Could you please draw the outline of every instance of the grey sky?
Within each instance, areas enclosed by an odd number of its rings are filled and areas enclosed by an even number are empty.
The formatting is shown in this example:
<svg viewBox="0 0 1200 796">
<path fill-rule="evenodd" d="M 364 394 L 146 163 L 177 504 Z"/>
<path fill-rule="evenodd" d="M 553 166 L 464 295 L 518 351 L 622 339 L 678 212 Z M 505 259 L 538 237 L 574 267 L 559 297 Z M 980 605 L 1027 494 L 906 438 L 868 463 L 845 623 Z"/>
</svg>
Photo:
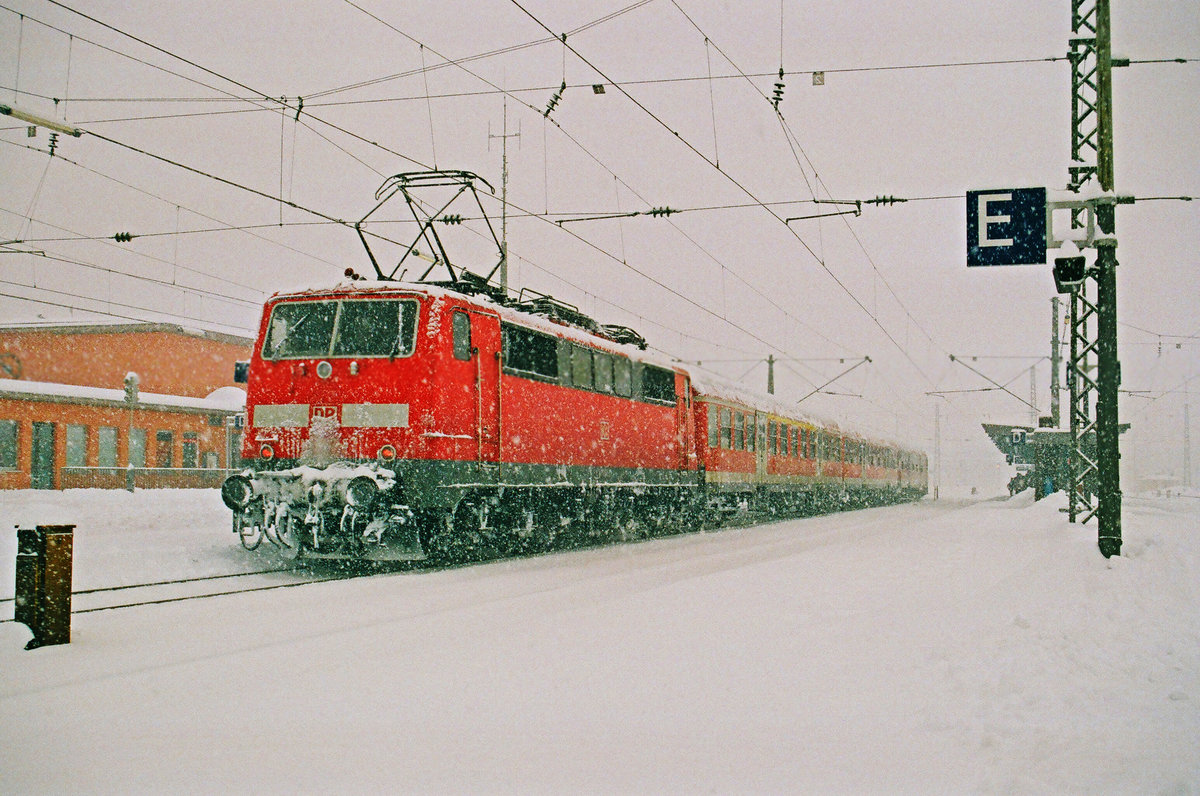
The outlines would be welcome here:
<svg viewBox="0 0 1200 796">
<path fill-rule="evenodd" d="M 47 132 L 27 139 L 25 125 L 0 122 L 0 239 L 55 257 L 0 254 L 0 314 L 5 322 L 126 316 L 249 331 L 257 322 L 255 305 L 275 289 L 336 278 L 346 266 L 370 271 L 354 232 L 312 216 L 131 150 L 137 148 L 339 219 L 360 219 L 385 176 L 427 165 L 475 171 L 499 189 L 500 171 L 501 87 L 509 89 L 510 173 L 512 284 L 555 294 L 607 322 L 628 323 L 672 356 L 710 361 L 722 375 L 762 387 L 767 354 L 803 360 L 779 365 L 777 391 L 802 395 L 867 354 L 873 361 L 830 389 L 865 397 L 817 396 L 804 404 L 882 433 L 931 443 L 933 404 L 925 392 L 988 386 L 947 355 L 1036 356 L 1048 353 L 1051 280 L 1048 266 L 966 269 L 963 193 L 974 188 L 1066 186 L 1070 139 L 1069 2 L 784 2 L 762 2 L 376 2 L 69 2 L 65 5 L 155 46 L 160 52 L 46 1 L 1 0 L 0 100 L 119 141 L 60 137 L 54 161 L 46 156 Z M 1121 358 L 1126 389 L 1167 390 L 1200 370 L 1197 337 L 1200 330 L 1198 203 L 1154 201 L 1119 209 Z M 1133 65 L 1115 72 L 1115 156 L 1117 192 L 1143 196 L 1199 195 L 1200 62 Z M 1114 51 L 1136 60 L 1200 57 L 1200 6 L 1193 2 L 1113 2 Z M 1029 409 L 1000 391 L 943 398 L 947 458 L 979 456 L 981 419 L 1027 421 Z M 1180 398 L 1130 398 L 1122 411 L 1161 443 L 1179 435 Z M 824 199 L 909 198 L 907 204 L 865 208 L 861 216 L 781 223 L 783 218 L 837 209 L 801 202 L 815 196 Z M 557 214 L 626 212 L 660 207 L 724 209 L 556 226 Z M 975 365 L 1028 398 L 1030 360 L 982 360 Z M 471 270 L 490 270 L 495 258 L 466 229 L 451 254 Z M 626 13 L 569 35 L 567 42 L 547 42 L 450 67 L 443 62 L 543 39 L 577 29 L 632 4 Z M 781 62 L 781 32 L 786 130 L 768 102 Z M 1048 368 L 1038 364 L 1039 405 L 1047 412 Z M 46 239 L 143 235 L 129 243 Z M 542 113 L 562 81 L 569 85 L 547 122 Z M 992 61 L 1021 63 L 898 69 L 891 67 Z M 203 233 L 194 230 L 281 223 L 283 227 Z M 636 103 L 610 85 L 601 96 L 591 84 L 619 81 Z M 380 224 L 375 229 L 400 238 L 406 226 Z M 288 99 L 287 113 L 254 94 Z M 824 86 L 813 85 L 811 70 L 825 70 Z"/>
</svg>

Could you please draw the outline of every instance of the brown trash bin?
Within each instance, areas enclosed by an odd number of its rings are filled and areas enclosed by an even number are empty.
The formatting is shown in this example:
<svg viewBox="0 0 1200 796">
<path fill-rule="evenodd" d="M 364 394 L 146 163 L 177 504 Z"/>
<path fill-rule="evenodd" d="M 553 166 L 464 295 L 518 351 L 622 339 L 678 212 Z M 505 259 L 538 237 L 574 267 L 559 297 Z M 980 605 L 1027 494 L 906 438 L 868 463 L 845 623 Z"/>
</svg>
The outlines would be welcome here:
<svg viewBox="0 0 1200 796">
<path fill-rule="evenodd" d="M 33 633 L 33 639 L 27 644 L 26 649 L 70 643 L 70 633 L 73 563 L 73 537 L 74 525 L 42 525 L 32 529 L 18 529 L 18 542 L 16 569 L 14 620 L 26 624 Z"/>
</svg>

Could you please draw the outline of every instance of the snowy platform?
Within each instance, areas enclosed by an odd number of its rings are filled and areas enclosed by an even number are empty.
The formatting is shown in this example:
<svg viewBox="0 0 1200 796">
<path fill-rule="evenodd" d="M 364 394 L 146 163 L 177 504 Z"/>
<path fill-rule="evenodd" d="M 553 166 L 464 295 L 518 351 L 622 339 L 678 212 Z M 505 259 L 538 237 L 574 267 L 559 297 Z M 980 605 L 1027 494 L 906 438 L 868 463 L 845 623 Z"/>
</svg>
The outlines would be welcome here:
<svg viewBox="0 0 1200 796">
<path fill-rule="evenodd" d="M 242 595 L 76 615 L 71 644 L 25 652 L 26 627 L 0 623 L 0 792 L 423 792 L 589 793 L 1200 792 L 1200 498 L 1126 499 L 1124 556 L 1106 561 L 1096 550 L 1095 527 L 1068 525 L 1055 498 L 1034 505 L 1026 495 L 1010 499 L 938 501 L 433 572 L 405 572 Z M 240 550 L 216 491 L 102 491 L 0 493 L 0 597 L 12 597 L 15 524 L 76 523 L 76 589 L 261 568 L 268 560 Z"/>
</svg>

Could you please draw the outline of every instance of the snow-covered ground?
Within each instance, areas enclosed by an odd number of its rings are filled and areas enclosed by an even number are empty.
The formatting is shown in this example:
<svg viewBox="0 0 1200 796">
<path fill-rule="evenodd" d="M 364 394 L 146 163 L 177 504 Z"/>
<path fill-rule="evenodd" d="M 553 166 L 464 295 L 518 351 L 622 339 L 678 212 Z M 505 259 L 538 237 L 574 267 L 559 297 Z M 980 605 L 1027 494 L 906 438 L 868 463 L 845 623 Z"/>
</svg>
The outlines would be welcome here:
<svg viewBox="0 0 1200 796">
<path fill-rule="evenodd" d="M 373 792 L 860 793 L 869 792 L 1200 793 L 1200 498 L 1126 499 L 1124 556 L 1106 561 L 1096 550 L 1095 527 L 1067 524 L 1060 496 L 1034 505 L 1027 494 L 1014 498 L 945 500 L 434 572 L 390 574 L 230 597 L 75 615 L 71 645 L 23 651 L 29 632 L 13 622 L 0 624 L 0 792 Z M 0 492 L 0 526 L 76 523 L 75 585 L 82 588 L 260 567 L 237 546 L 216 492 L 156 491 Z M 15 533 L 0 533 L 0 597 L 12 596 Z"/>
</svg>

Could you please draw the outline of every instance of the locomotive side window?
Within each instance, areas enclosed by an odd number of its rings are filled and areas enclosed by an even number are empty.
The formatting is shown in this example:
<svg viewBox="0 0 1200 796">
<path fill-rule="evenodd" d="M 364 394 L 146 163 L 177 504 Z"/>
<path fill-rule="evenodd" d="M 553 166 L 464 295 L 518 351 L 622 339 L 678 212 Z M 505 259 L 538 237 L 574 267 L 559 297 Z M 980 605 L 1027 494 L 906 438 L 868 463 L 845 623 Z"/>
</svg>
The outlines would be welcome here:
<svg viewBox="0 0 1200 796">
<path fill-rule="evenodd" d="M 625 397 L 631 397 L 633 392 L 632 388 L 633 384 L 633 362 L 626 357 L 617 355 L 614 359 L 614 391 L 618 396 Z"/>
<path fill-rule="evenodd" d="M 571 381 L 574 386 L 585 389 L 593 389 L 593 359 L 592 350 L 581 346 L 571 345 Z"/>
<path fill-rule="evenodd" d="M 676 399 L 675 394 L 675 375 L 673 371 L 647 365 L 642 368 L 642 394 L 645 401 L 674 404 Z"/>
<path fill-rule="evenodd" d="M 612 355 L 599 352 L 594 352 L 594 378 L 596 391 L 612 394 L 614 386 L 614 364 Z"/>
<path fill-rule="evenodd" d="M 559 375 L 559 369 L 556 338 L 551 336 L 520 327 L 505 325 L 503 331 L 504 368 L 506 372 L 542 377 L 556 381 Z"/>
<path fill-rule="evenodd" d="M 452 315 L 452 333 L 453 355 L 457 360 L 468 361 L 471 357 L 471 325 L 469 316 L 466 312 L 456 311 Z"/>
</svg>

